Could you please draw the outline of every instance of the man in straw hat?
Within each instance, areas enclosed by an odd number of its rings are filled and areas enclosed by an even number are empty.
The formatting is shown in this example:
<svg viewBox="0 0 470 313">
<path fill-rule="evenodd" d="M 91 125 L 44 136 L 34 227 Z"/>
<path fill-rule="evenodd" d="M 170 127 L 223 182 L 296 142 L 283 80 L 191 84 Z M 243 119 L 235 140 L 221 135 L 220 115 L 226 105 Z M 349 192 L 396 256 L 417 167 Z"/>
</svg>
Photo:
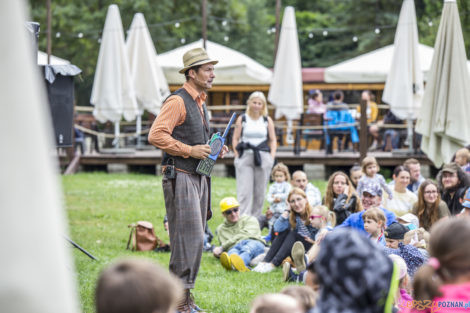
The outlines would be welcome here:
<svg viewBox="0 0 470 313">
<path fill-rule="evenodd" d="M 203 47 L 188 50 L 183 56 L 184 67 L 178 72 L 185 75 L 186 81 L 182 87 L 177 90 L 164 101 L 161 111 L 153 123 L 148 138 L 150 143 L 163 151 L 162 165 L 163 173 L 163 180 L 162 184 L 168 221 L 171 246 L 170 270 L 182 280 L 185 290 L 184 297 L 178 306 L 178 312 L 193 313 L 201 310 L 194 302 L 190 292 L 194 287 L 201 260 L 206 222 L 211 217 L 210 204 L 210 179 L 195 172 L 200 159 L 208 158 L 211 150 L 207 143 L 210 137 L 209 122 L 205 102 L 207 96 L 206 91 L 211 88 L 214 78 L 214 66 L 218 61 L 210 59 Z M 224 156 L 228 149 L 225 145 L 220 156 Z"/>
</svg>

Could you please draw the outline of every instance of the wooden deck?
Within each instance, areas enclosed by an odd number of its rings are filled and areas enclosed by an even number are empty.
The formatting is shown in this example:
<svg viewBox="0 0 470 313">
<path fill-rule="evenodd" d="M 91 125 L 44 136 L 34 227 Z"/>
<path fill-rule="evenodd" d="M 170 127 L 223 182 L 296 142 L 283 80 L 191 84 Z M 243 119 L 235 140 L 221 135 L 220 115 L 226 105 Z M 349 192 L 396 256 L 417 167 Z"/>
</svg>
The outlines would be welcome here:
<svg viewBox="0 0 470 313">
<path fill-rule="evenodd" d="M 79 161 L 79 165 L 84 166 L 104 166 L 110 164 L 124 164 L 132 166 L 154 166 L 161 163 L 162 155 L 161 150 L 155 149 L 147 150 L 125 149 L 125 151 L 117 152 L 112 149 L 103 150 L 99 153 L 94 152 L 89 154 L 81 155 Z M 330 155 L 326 155 L 324 150 L 309 150 L 301 152 L 300 155 L 295 155 L 292 148 L 286 147 L 280 147 L 276 155 L 278 161 L 290 166 L 302 166 L 306 164 L 315 164 L 334 167 L 349 167 L 358 162 L 360 157 L 359 152 L 335 152 Z M 418 159 L 422 165 L 432 165 L 432 162 L 424 155 L 409 155 L 405 153 L 400 153 L 396 152 L 370 152 L 367 154 L 375 157 L 381 166 L 396 166 L 401 164 L 407 159 L 411 157 Z M 233 165 L 233 153 L 229 153 L 224 159 L 219 159 L 216 163 L 229 165 Z M 66 166 L 69 162 L 68 158 L 64 155 L 60 155 L 60 162 L 62 166 Z"/>
</svg>

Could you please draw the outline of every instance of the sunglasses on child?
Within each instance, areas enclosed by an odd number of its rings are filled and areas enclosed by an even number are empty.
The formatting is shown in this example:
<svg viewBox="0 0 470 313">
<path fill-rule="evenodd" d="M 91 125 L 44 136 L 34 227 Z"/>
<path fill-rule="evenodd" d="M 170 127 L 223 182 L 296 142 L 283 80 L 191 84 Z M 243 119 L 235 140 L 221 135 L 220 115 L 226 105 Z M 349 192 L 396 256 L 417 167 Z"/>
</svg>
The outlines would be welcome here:
<svg viewBox="0 0 470 313">
<path fill-rule="evenodd" d="M 321 215 L 312 215 L 311 214 L 310 219 L 314 220 L 312 219 L 321 218 L 325 218 Z"/>
<path fill-rule="evenodd" d="M 224 211 L 223 214 L 227 216 L 233 213 L 237 213 L 239 210 L 239 208 L 232 208 L 234 209 Z"/>
</svg>

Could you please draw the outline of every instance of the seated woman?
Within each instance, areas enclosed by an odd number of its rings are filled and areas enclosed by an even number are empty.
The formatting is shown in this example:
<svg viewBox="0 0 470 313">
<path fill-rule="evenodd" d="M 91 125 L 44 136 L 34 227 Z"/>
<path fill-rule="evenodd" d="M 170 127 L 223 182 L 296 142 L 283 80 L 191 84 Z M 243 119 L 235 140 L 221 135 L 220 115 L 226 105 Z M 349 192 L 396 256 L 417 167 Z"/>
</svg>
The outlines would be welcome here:
<svg viewBox="0 0 470 313">
<path fill-rule="evenodd" d="M 320 114 L 325 114 L 326 112 L 326 106 L 323 102 L 323 95 L 321 91 L 317 89 L 315 90 L 311 90 L 309 91 L 309 95 L 307 113 Z"/>
<path fill-rule="evenodd" d="M 345 172 L 337 171 L 330 176 L 328 183 L 324 202 L 327 207 L 336 214 L 336 225 L 340 225 L 349 215 L 363 210 L 361 202 L 352 184 Z"/>
<path fill-rule="evenodd" d="M 418 199 L 416 195 L 407 188 L 410 182 L 410 172 L 408 168 L 401 165 L 396 167 L 393 173 L 393 179 L 395 183 L 392 192 L 392 199 L 387 198 L 383 197 L 383 207 L 395 213 L 398 217 L 403 215 L 407 213 L 411 213 L 413 206 Z"/>
<path fill-rule="evenodd" d="M 420 186 L 418 192 L 418 202 L 415 203 L 411 212 L 418 217 L 419 221 L 419 226 L 424 228 L 425 230 L 429 231 L 432 225 L 442 218 L 448 217 L 452 216 L 445 202 L 441 200 L 437 184 L 431 180 L 427 178 Z"/>
<path fill-rule="evenodd" d="M 306 193 L 299 188 L 293 188 L 288 197 L 289 209 L 285 210 L 274 225 L 274 231 L 278 233 L 264 259 L 253 271 L 264 273 L 272 271 L 281 264 L 284 259 L 290 255 L 292 247 L 296 241 L 302 242 L 306 250 L 312 246 L 316 234 L 318 230 L 312 226 L 309 218 L 312 212 L 312 208 L 307 199 Z"/>
</svg>

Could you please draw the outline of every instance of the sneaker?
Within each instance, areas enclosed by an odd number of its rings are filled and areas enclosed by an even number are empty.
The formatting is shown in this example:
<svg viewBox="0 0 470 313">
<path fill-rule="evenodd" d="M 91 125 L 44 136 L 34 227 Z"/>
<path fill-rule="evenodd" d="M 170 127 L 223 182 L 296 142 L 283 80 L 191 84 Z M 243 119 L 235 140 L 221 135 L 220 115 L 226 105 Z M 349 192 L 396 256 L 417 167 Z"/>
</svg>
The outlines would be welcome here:
<svg viewBox="0 0 470 313">
<path fill-rule="evenodd" d="M 261 262 L 252 270 L 255 272 L 257 272 L 262 273 L 267 264 L 266 262 Z"/>
<path fill-rule="evenodd" d="M 250 265 L 253 269 L 255 267 L 263 261 L 266 255 L 266 253 L 261 253 L 261 254 L 254 258 L 250 261 Z"/>
<path fill-rule="evenodd" d="M 263 268 L 262 274 L 263 273 L 267 273 L 272 271 L 276 268 L 275 267 L 272 263 L 266 263 L 266 264 Z"/>
<path fill-rule="evenodd" d="M 298 242 L 295 242 L 292 248 L 291 253 L 296 270 L 299 272 L 306 270 L 305 251 L 304 245 L 300 241 L 296 241 Z"/>
<path fill-rule="evenodd" d="M 232 270 L 232 266 L 230 258 L 227 252 L 223 252 L 220 256 L 220 262 L 223 267 L 227 270 Z"/>
<path fill-rule="evenodd" d="M 282 269 L 283 271 L 283 280 L 286 282 L 300 282 L 300 275 L 293 271 L 290 264 L 290 263 L 285 262 Z"/>
<path fill-rule="evenodd" d="M 230 254 L 230 260 L 233 267 L 233 268 L 239 272 L 247 272 L 251 270 L 247 268 L 243 260 L 240 256 L 236 254 L 232 254 L 231 256 Z"/>
</svg>

